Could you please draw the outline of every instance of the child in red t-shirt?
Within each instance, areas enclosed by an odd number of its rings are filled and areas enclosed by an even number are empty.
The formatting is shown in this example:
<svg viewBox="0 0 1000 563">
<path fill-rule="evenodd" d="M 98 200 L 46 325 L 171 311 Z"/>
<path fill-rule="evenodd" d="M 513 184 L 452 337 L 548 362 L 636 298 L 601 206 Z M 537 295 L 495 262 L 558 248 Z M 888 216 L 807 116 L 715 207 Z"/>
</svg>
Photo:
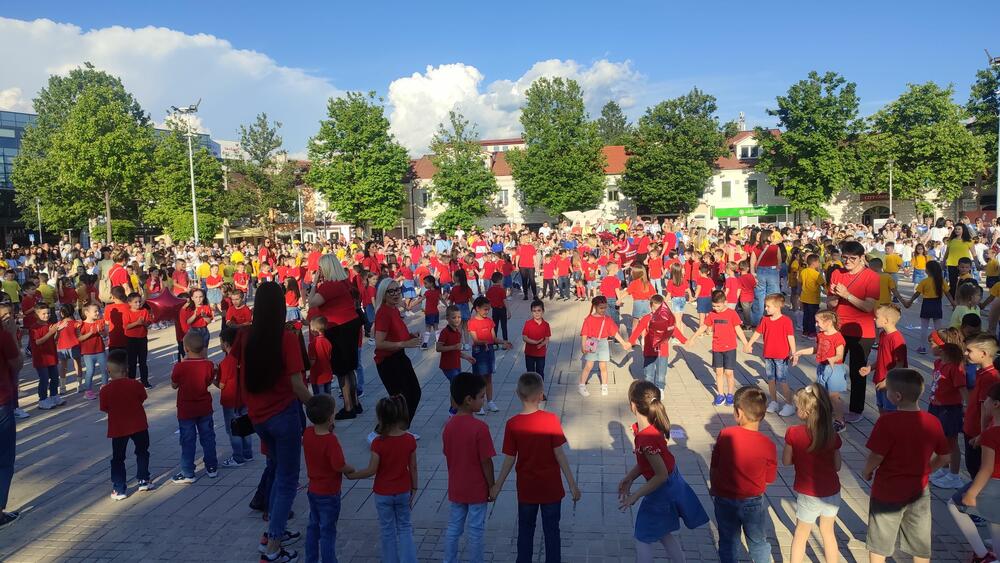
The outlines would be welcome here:
<svg viewBox="0 0 1000 563">
<path fill-rule="evenodd" d="M 618 485 L 620 507 L 623 511 L 642 498 L 635 519 L 636 561 L 653 561 L 654 547 L 658 542 L 663 545 L 671 562 L 685 559 L 680 543 L 673 533 L 680 529 L 680 519 L 682 514 L 687 528 L 695 528 L 708 523 L 709 519 L 692 489 L 676 469 L 676 462 L 667 445 L 667 438 L 670 432 L 670 422 L 663 404 L 660 388 L 649 381 L 636 380 L 630 386 L 628 394 L 630 408 L 636 419 L 631 428 L 634 438 L 634 452 L 636 463 Z M 631 486 L 640 475 L 645 479 L 645 484 L 632 494 Z"/>
<path fill-rule="evenodd" d="M 468 520 L 467 558 L 471 561 L 484 561 L 483 532 L 485 528 L 490 490 L 494 484 L 494 467 L 492 459 L 496 454 L 488 425 L 471 415 L 482 409 L 485 400 L 486 380 L 468 372 L 456 375 L 450 382 L 450 395 L 452 404 L 456 409 L 455 415 L 450 417 L 443 430 L 442 439 L 448 474 L 448 499 L 450 503 L 450 519 L 446 534 L 444 561 L 459 561 L 459 545 L 463 528 Z"/>
<path fill-rule="evenodd" d="M 215 384 L 220 390 L 220 404 L 223 412 L 225 429 L 231 443 L 233 453 L 231 457 L 222 462 L 222 467 L 238 467 L 245 463 L 253 460 L 252 436 L 241 437 L 233 434 L 231 424 L 234 419 L 247 414 L 247 410 L 237 378 L 238 359 L 232 351 L 238 334 L 238 328 L 228 327 L 220 332 L 220 344 L 225 356 L 219 363 Z"/>
<path fill-rule="evenodd" d="M 561 501 L 565 495 L 560 472 L 565 478 L 574 502 L 578 501 L 581 495 L 569 466 L 563 446 L 566 440 L 558 417 L 539 408 L 544 396 L 544 383 L 538 374 L 528 372 L 520 376 L 517 385 L 517 393 L 523 405 L 521 412 L 508 420 L 505 427 L 502 451 L 505 457 L 498 477 L 490 492 L 490 499 L 496 499 L 516 461 L 518 518 L 529 518 L 532 523 L 541 511 L 546 557 L 561 562 L 559 534 L 550 534 L 549 530 L 558 530 Z M 519 526 L 517 545 L 519 561 L 532 561 L 534 530 Z"/>
<path fill-rule="evenodd" d="M 425 322 L 424 320 L 425 328 L 422 337 L 421 349 L 428 350 L 430 338 L 432 333 L 437 334 L 439 322 L 439 308 L 441 296 L 441 292 L 437 285 L 436 280 L 433 275 L 426 275 L 422 279 L 425 291 L 410 304 L 409 309 L 416 309 L 421 302 L 425 302 L 424 312 Z"/>
<path fill-rule="evenodd" d="M 544 318 L 544 303 L 540 300 L 536 300 L 531 303 L 531 318 L 526 321 L 522 329 L 522 339 L 525 344 L 525 371 L 537 373 L 544 379 L 547 346 L 551 337 L 551 328 L 549 324 Z"/>
<path fill-rule="evenodd" d="M 768 401 L 765 393 L 755 386 L 745 386 L 736 391 L 733 401 L 736 426 L 729 426 L 721 431 L 712 452 L 710 467 L 710 494 L 713 500 L 719 536 L 719 556 L 721 561 L 732 562 L 737 560 L 741 527 L 745 536 L 750 558 L 754 561 L 770 561 L 771 549 L 764 523 L 768 518 L 767 503 L 763 499 L 767 486 L 777 478 L 777 457 L 775 444 L 770 438 L 759 432 L 760 421 L 764 418 Z M 718 304 L 725 308 L 724 295 Z"/>
<path fill-rule="evenodd" d="M 899 549 L 917 560 L 929 561 L 931 556 L 932 525 L 928 482 L 930 473 L 946 465 L 950 456 L 950 447 L 937 418 L 921 410 L 917 403 L 923 391 L 923 377 L 915 370 L 897 367 L 886 374 L 884 390 L 886 396 L 896 407 L 895 411 L 885 413 L 877 420 L 866 445 L 870 451 L 861 477 L 872 483 L 866 542 L 872 563 L 882 563 L 896 551 L 896 539 L 901 539 Z"/>
<path fill-rule="evenodd" d="M 938 418 L 951 448 L 951 458 L 948 468 L 942 468 L 931 476 L 931 481 L 935 486 L 948 489 L 955 489 L 964 486 L 965 482 L 960 475 L 962 457 L 957 436 L 961 433 L 964 410 L 963 406 L 968 396 L 963 350 L 958 344 L 945 343 L 936 330 L 929 337 L 931 352 L 935 357 L 929 401 L 928 412 Z"/>
<path fill-rule="evenodd" d="M 195 479 L 195 464 L 196 440 L 200 439 L 203 451 L 206 474 L 211 478 L 217 477 L 218 465 L 213 417 L 212 397 L 207 388 L 216 381 L 215 365 L 205 357 L 205 347 L 201 335 L 191 331 L 184 337 L 185 359 L 174 365 L 171 377 L 172 387 L 177 390 L 176 408 L 180 432 L 181 454 L 181 471 L 172 478 L 173 483 L 193 483 Z"/>
<path fill-rule="evenodd" d="M 484 378 L 487 384 L 486 389 L 487 404 L 477 414 L 484 416 L 487 411 L 498 413 L 499 409 L 493 400 L 493 393 L 492 376 L 495 370 L 495 355 L 494 348 L 497 344 L 505 350 L 511 349 L 511 343 L 503 339 L 497 339 L 495 334 L 496 326 L 490 316 L 490 301 L 485 297 L 480 296 L 476 298 L 473 304 L 474 313 L 467 325 L 472 343 L 472 355 L 474 359 L 473 373 Z"/>
<path fill-rule="evenodd" d="M 64 395 L 66 391 L 65 387 L 68 374 L 68 361 L 73 361 L 75 366 L 78 385 L 77 392 L 83 392 L 83 367 L 81 359 L 80 343 L 78 337 L 79 322 L 75 318 L 75 308 L 73 304 L 67 303 L 60 306 L 60 313 L 59 332 L 56 340 L 57 344 L 57 354 L 59 358 L 60 386 L 60 395 Z"/>
<path fill-rule="evenodd" d="M 334 423 L 335 400 L 329 395 L 314 395 L 306 404 L 306 415 L 313 424 L 304 430 L 302 440 L 302 447 L 307 469 L 308 483 L 307 494 L 310 512 L 305 541 L 306 561 L 335 561 L 336 524 L 340 514 L 340 501 L 343 475 L 354 472 L 356 468 L 346 463 L 341 445 L 333 431 Z"/>
<path fill-rule="evenodd" d="M 107 414 L 108 429 L 106 436 L 112 440 L 111 474 L 113 489 L 110 497 L 115 500 L 127 499 L 127 488 L 125 458 L 128 441 L 132 441 L 135 452 L 137 466 L 136 475 L 138 491 L 147 491 L 153 488 L 150 478 L 149 465 L 149 436 L 147 419 L 143 404 L 147 398 L 146 389 L 137 381 L 127 378 L 127 351 L 115 350 L 109 354 L 107 368 L 111 381 L 100 388 L 99 409 Z"/>
<path fill-rule="evenodd" d="M 601 295 L 592 298 L 590 314 L 585 318 L 581 328 L 581 351 L 584 362 L 578 385 L 578 392 L 585 397 L 590 395 L 586 385 L 588 379 L 595 364 L 598 366 L 602 397 L 609 394 L 607 382 L 607 363 L 610 359 L 610 351 L 609 340 L 613 338 L 619 342 L 626 350 L 630 350 L 632 345 L 620 335 L 618 324 L 615 319 L 607 314 L 610 308 L 609 303 L 605 296 Z"/>
<path fill-rule="evenodd" d="M 906 342 L 901 332 L 897 330 L 896 326 L 900 318 L 900 310 L 894 305 L 880 305 L 875 312 L 875 321 L 876 327 L 882 329 L 878 337 L 878 348 L 874 366 L 862 366 L 859 371 L 860 376 L 866 376 L 870 373 L 874 372 L 872 380 L 875 385 L 876 393 L 876 404 L 879 409 L 879 413 L 890 412 L 896 409 L 895 405 L 887 398 L 885 388 L 885 379 L 887 374 L 891 369 L 899 367 L 908 367 Z"/>
<path fill-rule="evenodd" d="M 485 291 L 485 296 L 489 302 L 491 309 L 491 317 L 496 327 L 497 334 L 501 336 L 503 340 L 509 340 L 508 325 L 508 321 L 511 317 L 511 313 L 506 304 L 506 291 L 502 287 L 502 276 L 499 272 L 495 272 L 491 281 L 491 287 Z"/>
<path fill-rule="evenodd" d="M 409 410 L 405 399 L 401 394 L 380 399 L 376 406 L 378 434 L 371 443 L 371 457 L 367 467 L 347 474 L 348 479 L 362 479 L 374 476 L 373 491 L 381 531 L 383 560 L 416 561 L 416 548 L 414 543 L 410 512 L 415 502 L 418 488 L 418 473 L 415 437 L 408 432 Z"/>
<path fill-rule="evenodd" d="M 252 323 L 252 309 L 244 303 L 244 292 L 237 289 L 230 292 L 228 296 L 231 302 L 231 304 L 226 311 L 225 316 L 226 327 L 240 328 L 248 326 Z"/>
<path fill-rule="evenodd" d="M 747 340 L 742 329 L 739 315 L 727 306 L 725 293 L 719 289 L 712 293 L 712 311 L 706 315 L 705 321 L 695 332 L 690 339 L 694 340 L 709 330 L 712 330 L 712 367 L 715 371 L 717 392 L 713 402 L 713 406 L 728 405 L 733 405 L 736 387 L 734 371 L 736 366 L 736 360 L 737 338 L 746 348 Z"/>
<path fill-rule="evenodd" d="M 309 374 L 309 381 L 314 395 L 322 394 L 331 395 L 333 375 L 331 363 L 332 345 L 324 334 L 327 327 L 327 319 L 323 316 L 316 316 L 309 320 L 310 336 L 308 347 L 308 355 L 310 363 Z"/>
<path fill-rule="evenodd" d="M 838 318 L 836 312 L 831 310 L 825 310 L 815 313 L 815 323 L 818 329 L 815 346 L 797 350 L 793 355 L 792 366 L 797 365 L 800 356 L 815 354 L 815 360 L 817 365 L 816 382 L 825 389 L 830 397 L 833 408 L 833 425 L 836 432 L 841 433 L 846 427 L 844 420 L 844 406 L 839 394 L 847 392 L 847 370 L 844 362 L 846 346 L 846 341 L 838 329 Z"/>
<path fill-rule="evenodd" d="M 797 494 L 796 511 L 797 522 L 791 548 L 791 561 L 804 562 L 807 542 L 818 517 L 820 533 L 823 539 L 824 554 L 827 561 L 840 561 L 839 550 L 835 533 L 836 518 L 840 507 L 840 483 L 838 474 L 842 460 L 840 452 L 842 441 L 833 426 L 833 409 L 828 393 L 821 385 L 814 383 L 797 391 L 794 398 L 798 416 L 805 424 L 790 427 L 786 430 L 782 461 L 784 466 L 795 465 L 795 478 L 793 488 Z"/>
<path fill-rule="evenodd" d="M 89 400 L 97 399 L 97 395 L 93 390 L 93 380 L 97 372 L 97 366 L 100 365 L 103 386 L 108 383 L 104 337 L 107 333 L 106 325 L 100 317 L 100 307 L 95 303 L 91 302 L 82 308 L 83 322 L 79 324 L 78 339 L 85 371 L 85 377 L 84 388 L 86 389 L 85 398 Z"/>
<path fill-rule="evenodd" d="M 450 381 L 461 372 L 461 363 L 462 359 L 474 364 L 476 360 L 474 357 L 462 351 L 461 313 L 457 306 L 451 305 L 446 310 L 446 327 L 439 333 L 436 343 L 436 351 L 440 353 L 439 367 L 446 378 Z M 450 406 L 449 411 L 452 415 L 456 412 L 455 406 Z"/>
<path fill-rule="evenodd" d="M 777 413 L 783 417 L 792 416 L 796 411 L 791 390 L 787 382 L 787 373 L 790 359 L 796 352 L 793 321 L 781 313 L 785 302 L 784 294 L 777 293 L 766 296 L 764 303 L 765 314 L 745 346 L 745 353 L 751 353 L 752 347 L 759 337 L 763 337 L 764 374 L 768 385 L 768 391 L 771 399 L 766 412 Z M 783 407 L 778 401 L 778 385 L 785 400 Z"/>
<path fill-rule="evenodd" d="M 752 327 L 752 307 L 755 297 L 755 290 L 757 283 L 755 276 L 750 273 L 750 266 L 748 261 L 744 260 L 739 265 L 740 270 L 739 281 L 740 285 L 739 298 L 739 305 L 744 321 L 744 326 Z"/>
<path fill-rule="evenodd" d="M 965 443 L 965 465 L 969 475 L 975 475 L 979 473 L 982 453 L 979 447 L 979 438 L 983 430 L 983 409 L 987 395 L 992 386 L 1000 381 L 1000 377 L 995 362 L 999 347 L 996 339 L 987 335 L 979 335 L 965 341 L 967 362 L 977 367 L 974 387 L 968 396 L 963 422 L 963 435 Z"/>
<path fill-rule="evenodd" d="M 65 404 L 65 400 L 59 394 L 59 371 L 57 365 L 57 332 L 59 327 L 57 323 L 50 324 L 51 310 L 47 304 L 40 302 L 33 306 L 33 314 L 36 320 L 29 330 L 29 340 L 33 366 L 36 370 L 39 379 L 38 390 L 39 401 L 38 409 L 47 410 Z"/>
<path fill-rule="evenodd" d="M 152 316 L 149 308 L 144 308 L 141 296 L 137 293 L 133 293 L 128 297 L 129 310 L 123 314 L 124 331 L 127 341 L 129 377 L 135 379 L 137 373 L 146 389 L 154 387 L 149 380 L 149 371 L 147 359 L 148 353 L 148 328 L 152 321 Z"/>
<path fill-rule="evenodd" d="M 653 382 L 660 390 L 665 389 L 671 341 L 675 337 L 680 343 L 687 343 L 686 339 L 676 323 L 674 314 L 667 310 L 663 295 L 656 294 L 650 297 L 651 312 L 640 318 L 629 339 L 630 343 L 635 344 L 639 338 L 643 337 L 643 368 L 645 380 Z"/>
</svg>

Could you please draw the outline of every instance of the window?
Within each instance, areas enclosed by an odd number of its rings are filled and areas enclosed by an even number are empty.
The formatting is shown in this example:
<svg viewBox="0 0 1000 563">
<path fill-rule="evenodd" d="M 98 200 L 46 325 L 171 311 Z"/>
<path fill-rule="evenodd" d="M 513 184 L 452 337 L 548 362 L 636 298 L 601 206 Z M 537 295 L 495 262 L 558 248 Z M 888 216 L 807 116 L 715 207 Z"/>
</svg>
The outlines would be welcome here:
<svg viewBox="0 0 1000 563">
<path fill-rule="evenodd" d="M 758 180 L 754 179 L 749 179 L 747 182 L 747 187 L 748 201 L 752 204 L 756 204 L 757 200 L 758 188 Z"/>
<path fill-rule="evenodd" d="M 15 130 L 11 129 L 4 128 L 0 128 L 0 137 L 13 138 L 15 137 Z"/>
<path fill-rule="evenodd" d="M 754 146 L 750 148 L 750 158 L 758 158 L 759 156 L 759 148 L 758 146 Z"/>
<path fill-rule="evenodd" d="M 731 197 L 731 181 L 723 181 L 721 187 L 721 197 L 727 199 Z"/>
<path fill-rule="evenodd" d="M 607 190 L 607 201 L 612 202 L 618 202 L 620 199 L 620 194 L 618 190 L 613 188 Z"/>
<path fill-rule="evenodd" d="M 508 190 L 499 190 L 496 200 L 499 207 L 504 207 L 508 206 L 509 202 L 509 195 Z"/>
<path fill-rule="evenodd" d="M 749 155 L 750 147 L 746 146 L 741 146 L 740 149 L 740 158 L 743 159 L 749 158 Z"/>
<path fill-rule="evenodd" d="M 427 190 L 420 190 L 417 200 L 420 207 L 428 207 L 430 200 L 429 194 Z"/>
<path fill-rule="evenodd" d="M 775 197 L 779 197 L 781 194 L 781 184 L 779 183 L 780 184 L 774 186 L 773 188 L 773 192 Z"/>
</svg>

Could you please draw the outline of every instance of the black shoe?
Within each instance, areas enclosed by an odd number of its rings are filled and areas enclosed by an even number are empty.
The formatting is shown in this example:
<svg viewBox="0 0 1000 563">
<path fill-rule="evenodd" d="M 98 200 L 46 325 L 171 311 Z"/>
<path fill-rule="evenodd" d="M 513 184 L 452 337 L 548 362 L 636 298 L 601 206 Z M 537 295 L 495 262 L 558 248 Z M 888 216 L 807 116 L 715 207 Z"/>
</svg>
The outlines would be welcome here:
<svg viewBox="0 0 1000 563">
<path fill-rule="evenodd" d="M 251 510 L 263 512 L 267 510 L 267 503 L 258 503 L 252 502 L 248 505 Z"/>
<path fill-rule="evenodd" d="M 154 385 L 150 383 L 147 381 L 148 382 L 143 382 L 143 386 L 147 389 L 151 389 L 155 386 Z"/>
<path fill-rule="evenodd" d="M 297 552 L 280 549 L 278 552 L 270 556 L 264 553 L 261 553 L 260 560 L 261 563 L 292 563 L 299 560 Z"/>
<path fill-rule="evenodd" d="M 353 411 L 355 415 L 359 415 L 363 413 L 363 407 L 360 402 L 357 402 Z"/>
<path fill-rule="evenodd" d="M 16 512 L 0 512 L 0 529 L 16 521 L 19 517 L 19 513 L 15 511 Z"/>
<path fill-rule="evenodd" d="M 354 419 L 358 415 L 353 411 L 348 411 L 343 408 L 335 414 L 334 419 L 339 420 Z"/>
</svg>

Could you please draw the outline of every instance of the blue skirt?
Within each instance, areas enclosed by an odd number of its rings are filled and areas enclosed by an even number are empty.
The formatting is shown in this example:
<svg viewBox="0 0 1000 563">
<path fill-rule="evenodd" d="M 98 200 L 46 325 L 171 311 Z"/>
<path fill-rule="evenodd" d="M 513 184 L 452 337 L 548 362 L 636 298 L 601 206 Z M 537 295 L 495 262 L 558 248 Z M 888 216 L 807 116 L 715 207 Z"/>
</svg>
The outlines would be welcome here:
<svg viewBox="0 0 1000 563">
<path fill-rule="evenodd" d="M 709 518 L 695 493 L 675 468 L 667 480 L 658 488 L 643 498 L 637 512 L 634 536 L 636 540 L 645 543 L 656 543 L 665 535 L 678 530 L 682 519 L 687 528 L 693 529 L 709 523 Z"/>
<path fill-rule="evenodd" d="M 402 285 L 402 298 L 415 298 L 416 296 L 415 286 L 413 280 L 403 280 Z"/>
<path fill-rule="evenodd" d="M 920 318 L 925 319 L 943 319 L 942 301 L 942 297 L 932 298 L 923 297 L 922 300 L 920 312 Z"/>
<path fill-rule="evenodd" d="M 471 311 L 469 303 L 458 303 L 456 305 L 460 312 L 462 321 L 468 321 L 471 317 Z"/>
</svg>

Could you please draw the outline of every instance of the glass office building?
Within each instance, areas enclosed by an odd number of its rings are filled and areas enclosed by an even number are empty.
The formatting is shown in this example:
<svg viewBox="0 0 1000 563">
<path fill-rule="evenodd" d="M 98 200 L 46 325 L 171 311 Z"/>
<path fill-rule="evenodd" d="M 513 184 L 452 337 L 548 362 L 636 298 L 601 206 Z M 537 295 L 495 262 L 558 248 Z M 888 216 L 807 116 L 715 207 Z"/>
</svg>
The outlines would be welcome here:
<svg viewBox="0 0 1000 563">
<path fill-rule="evenodd" d="M 14 188 L 11 178 L 13 167 L 13 162 L 19 150 L 23 134 L 26 127 L 34 124 L 36 118 L 34 114 L 6 111 L 0 111 L 0 243 L 5 247 L 14 242 L 27 242 L 27 234 L 23 226 L 20 222 L 20 214 L 14 202 Z"/>
</svg>

